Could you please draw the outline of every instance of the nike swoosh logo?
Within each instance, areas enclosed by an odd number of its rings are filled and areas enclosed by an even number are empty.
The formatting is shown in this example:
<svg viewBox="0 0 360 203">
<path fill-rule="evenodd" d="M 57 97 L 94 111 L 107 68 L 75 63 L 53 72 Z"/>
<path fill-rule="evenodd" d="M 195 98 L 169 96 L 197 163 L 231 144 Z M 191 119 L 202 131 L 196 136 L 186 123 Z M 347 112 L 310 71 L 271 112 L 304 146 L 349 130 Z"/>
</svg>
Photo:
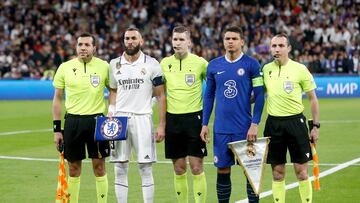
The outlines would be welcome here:
<svg viewBox="0 0 360 203">
<path fill-rule="evenodd" d="M 224 73 L 225 73 L 225 71 L 224 71 L 217 72 L 218 75 Z"/>
</svg>

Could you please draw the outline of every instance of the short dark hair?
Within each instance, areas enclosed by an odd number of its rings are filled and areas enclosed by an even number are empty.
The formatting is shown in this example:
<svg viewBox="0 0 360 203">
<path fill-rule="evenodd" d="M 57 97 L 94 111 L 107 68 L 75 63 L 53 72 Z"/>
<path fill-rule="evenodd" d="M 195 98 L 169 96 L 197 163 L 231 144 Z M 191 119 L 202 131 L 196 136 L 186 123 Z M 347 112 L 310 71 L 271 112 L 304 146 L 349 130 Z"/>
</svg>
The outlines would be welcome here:
<svg viewBox="0 0 360 203">
<path fill-rule="evenodd" d="M 140 30 L 138 28 L 134 27 L 130 27 L 125 30 L 127 31 L 136 31 L 140 33 Z"/>
<path fill-rule="evenodd" d="M 227 32 L 232 32 L 237 33 L 239 34 L 241 39 L 245 38 L 244 37 L 243 32 L 241 28 L 237 26 L 229 26 L 231 27 L 227 27 L 224 32 L 224 34 Z"/>
<path fill-rule="evenodd" d="M 83 32 L 85 33 L 81 33 L 77 38 L 77 39 L 81 37 L 90 37 L 94 40 L 93 41 L 92 43 L 94 47 L 96 44 L 96 40 L 94 36 L 94 35 L 91 34 L 87 32 Z"/>
<path fill-rule="evenodd" d="M 185 33 L 190 39 L 190 31 L 187 27 L 180 25 L 175 27 L 174 28 L 172 32 L 172 34 L 177 33 Z"/>
<path fill-rule="evenodd" d="M 273 38 L 278 37 L 284 37 L 286 40 L 289 47 L 291 45 L 289 39 L 288 35 L 285 33 L 280 33 L 276 34 Z"/>
<path fill-rule="evenodd" d="M 141 39 L 142 37 L 142 35 L 139 29 L 135 27 L 129 27 L 129 29 L 128 27 L 124 33 L 124 38 L 125 36 L 125 32 L 132 31 L 137 31 L 140 35 Z"/>
</svg>

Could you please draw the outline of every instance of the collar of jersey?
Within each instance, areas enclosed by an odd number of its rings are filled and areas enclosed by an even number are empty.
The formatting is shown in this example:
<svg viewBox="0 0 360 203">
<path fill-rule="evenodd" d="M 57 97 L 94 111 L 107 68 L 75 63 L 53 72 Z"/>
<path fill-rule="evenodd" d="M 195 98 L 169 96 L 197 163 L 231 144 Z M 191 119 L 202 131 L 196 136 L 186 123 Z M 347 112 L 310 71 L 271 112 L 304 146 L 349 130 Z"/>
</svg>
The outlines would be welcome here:
<svg viewBox="0 0 360 203">
<path fill-rule="evenodd" d="M 89 64 L 93 62 L 94 60 L 95 62 L 95 57 L 93 56 L 89 62 L 86 62 L 86 64 Z M 81 60 L 77 57 L 76 59 L 78 63 L 84 64 L 84 62 L 83 61 L 79 61 Z"/>
<path fill-rule="evenodd" d="M 243 56 L 244 55 L 242 51 L 240 55 L 238 58 L 233 61 L 230 60 L 230 58 L 229 60 L 225 54 L 225 60 L 230 63 L 235 63 L 240 60 Z"/>
<path fill-rule="evenodd" d="M 127 64 L 128 65 L 134 65 L 143 61 L 144 61 L 145 54 L 141 51 L 140 50 L 140 55 L 138 59 L 132 63 L 131 63 L 128 61 L 126 59 L 124 55 L 125 53 L 122 54 L 120 61 L 121 61 L 121 65 Z"/>
</svg>

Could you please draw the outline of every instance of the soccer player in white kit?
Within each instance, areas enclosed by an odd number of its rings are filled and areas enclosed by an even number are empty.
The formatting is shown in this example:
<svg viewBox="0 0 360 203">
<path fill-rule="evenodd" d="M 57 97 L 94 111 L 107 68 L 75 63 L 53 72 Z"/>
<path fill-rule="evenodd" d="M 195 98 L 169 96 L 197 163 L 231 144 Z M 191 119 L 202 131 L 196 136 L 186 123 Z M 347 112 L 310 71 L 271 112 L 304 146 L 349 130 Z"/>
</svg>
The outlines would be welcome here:
<svg viewBox="0 0 360 203">
<path fill-rule="evenodd" d="M 155 141 L 160 142 L 164 139 L 165 133 L 166 97 L 165 99 L 163 75 L 159 63 L 156 59 L 144 54 L 140 49 L 143 43 L 142 36 L 137 28 L 128 28 L 124 35 L 125 52 L 121 56 L 110 61 L 110 84 L 109 107 L 108 116 L 128 116 L 127 133 L 127 139 L 123 141 L 115 141 L 111 149 L 111 153 L 110 162 L 115 163 L 115 191 L 118 203 L 126 203 L 128 194 L 128 164 L 131 154 L 132 148 L 136 155 L 142 182 L 143 201 L 146 203 L 152 203 L 154 199 L 154 182 L 152 172 L 152 163 L 156 161 L 156 154 Z M 159 124 L 156 132 L 153 134 L 152 111 L 152 104 L 151 106 L 152 95 L 157 96 L 159 105 Z"/>
</svg>

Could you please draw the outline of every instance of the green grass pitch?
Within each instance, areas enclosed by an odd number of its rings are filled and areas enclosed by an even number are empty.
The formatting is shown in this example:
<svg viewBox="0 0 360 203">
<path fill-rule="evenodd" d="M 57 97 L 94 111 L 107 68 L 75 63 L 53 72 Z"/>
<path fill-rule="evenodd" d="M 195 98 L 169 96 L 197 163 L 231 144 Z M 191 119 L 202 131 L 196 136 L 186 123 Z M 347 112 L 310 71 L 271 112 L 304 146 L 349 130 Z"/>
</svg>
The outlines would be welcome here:
<svg viewBox="0 0 360 203">
<path fill-rule="evenodd" d="M 31 203 L 36 202 L 54 202 L 57 183 L 58 163 L 58 156 L 53 143 L 53 133 L 49 130 L 43 130 L 52 128 L 51 101 L 0 101 L 0 202 L 9 203 L 27 202 Z M 321 121 L 320 138 L 317 149 L 319 156 L 320 166 L 320 172 L 329 170 L 337 165 L 360 157 L 360 107 L 359 109 L 360 99 L 320 99 Z M 314 203 L 351 203 L 360 201 L 360 164 L 357 163 L 320 179 L 321 191 L 313 191 Z M 154 164 L 153 170 L 155 182 L 155 203 L 169 203 L 176 202 L 173 186 L 173 170 L 169 160 L 164 159 L 164 143 L 159 143 L 157 147 L 159 163 Z M 84 164 L 81 178 L 80 201 L 89 203 L 96 202 L 95 193 L 95 182 L 90 163 L 88 159 Z M 205 168 L 208 186 L 208 193 L 207 202 L 212 203 L 217 202 L 215 185 L 216 179 L 216 169 L 212 164 L 212 142 L 208 145 L 209 155 L 205 160 Z M 129 173 L 129 203 L 142 202 L 141 181 L 136 163 L 131 163 Z M 232 171 L 232 190 L 231 203 L 246 198 L 245 181 L 244 176 L 239 166 L 233 166 Z M 107 162 L 107 168 L 109 180 L 109 202 L 115 202 L 113 165 Z M 271 174 L 270 167 L 266 166 L 262 189 L 263 192 L 271 190 Z M 286 197 L 286 202 L 300 202 L 298 188 L 287 190 Z M 292 166 L 288 165 L 286 183 L 296 182 Z M 192 189 L 192 177 L 188 171 L 189 189 L 189 202 L 193 202 Z M 262 137 L 263 126 L 266 115 L 264 112 L 258 136 Z M 310 118 L 309 102 L 305 100 L 306 109 L 305 115 Z M 271 195 L 261 199 L 261 202 L 273 202 Z M 153 122 L 157 123 L 157 114 L 155 110 Z M 19 157 L 31 158 L 31 160 L 23 160 Z"/>
</svg>

